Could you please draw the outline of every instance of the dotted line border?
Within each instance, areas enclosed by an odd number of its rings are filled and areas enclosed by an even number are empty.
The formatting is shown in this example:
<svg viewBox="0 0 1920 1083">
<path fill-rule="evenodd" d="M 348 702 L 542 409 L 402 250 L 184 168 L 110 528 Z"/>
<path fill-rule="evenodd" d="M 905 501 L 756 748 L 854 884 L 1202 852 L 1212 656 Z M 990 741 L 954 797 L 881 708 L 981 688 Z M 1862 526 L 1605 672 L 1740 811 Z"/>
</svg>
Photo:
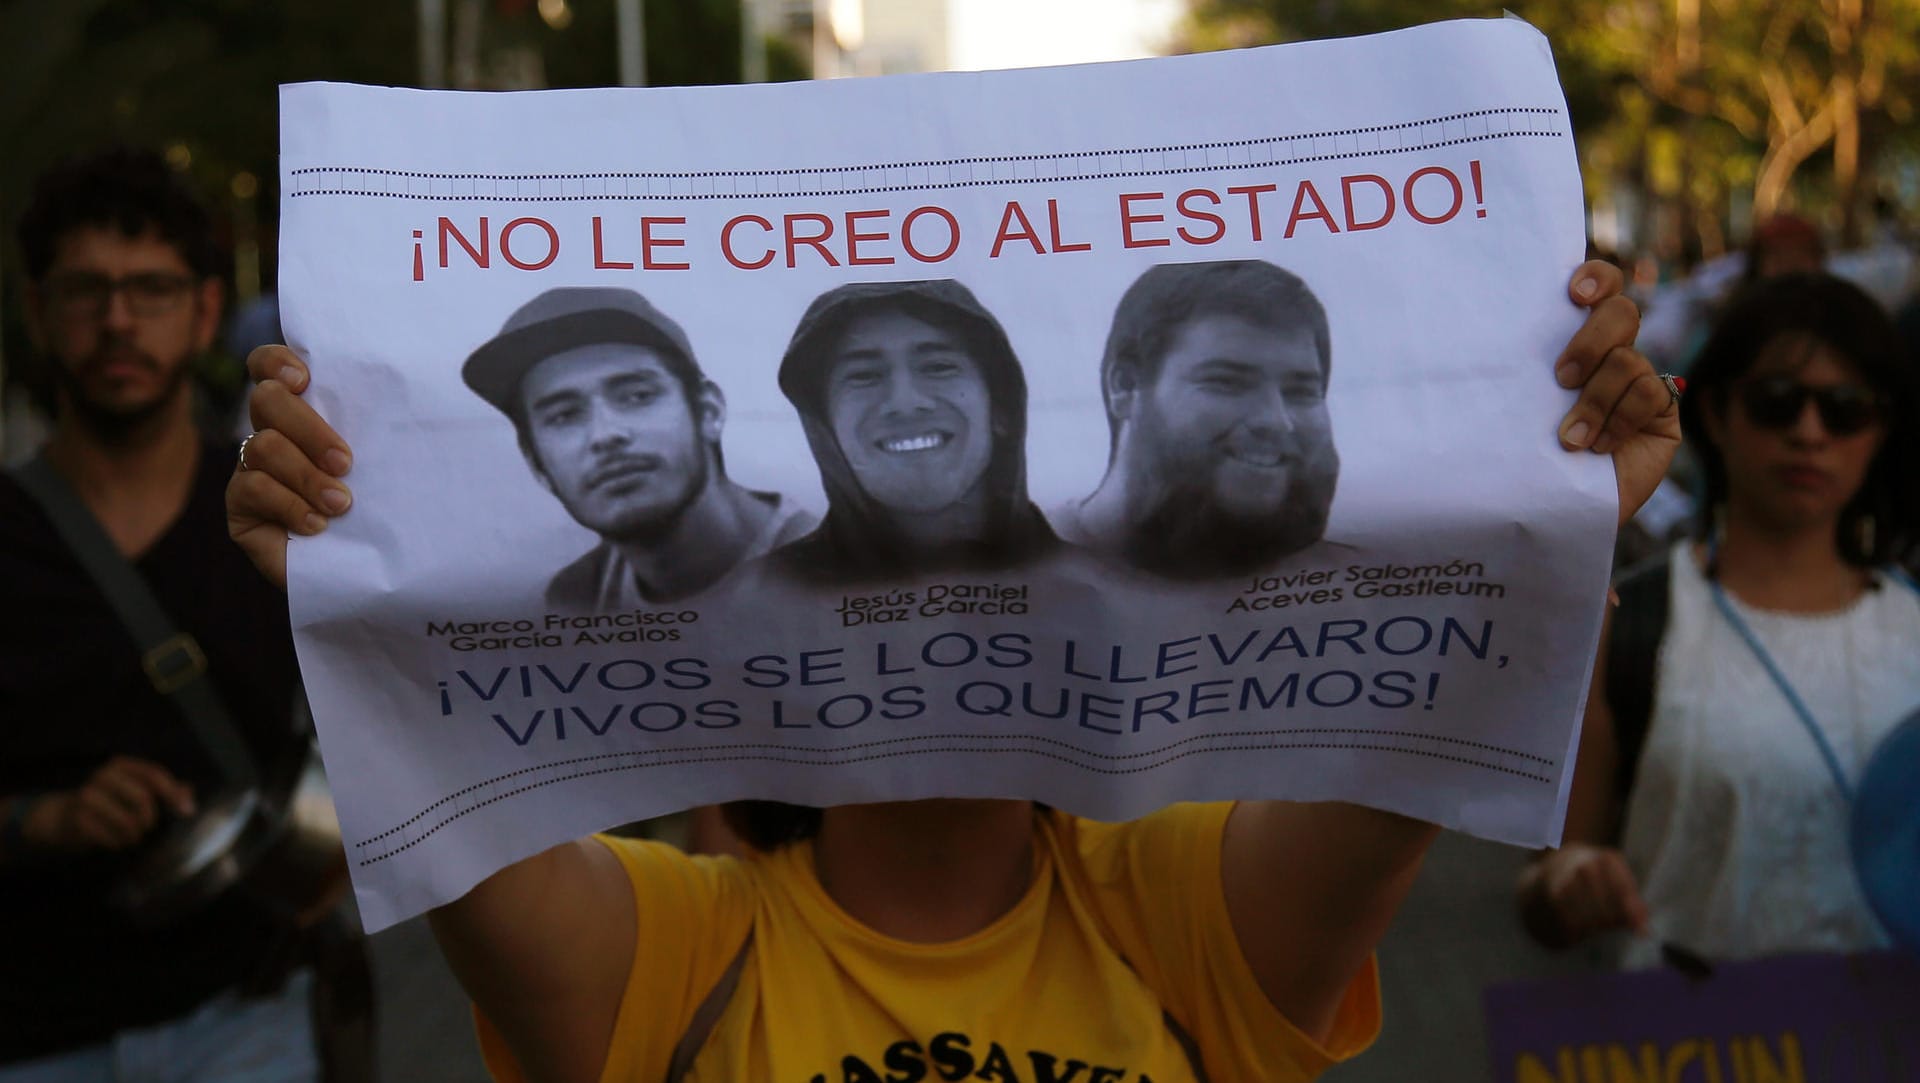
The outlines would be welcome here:
<svg viewBox="0 0 1920 1083">
<path fill-rule="evenodd" d="M 1119 763 L 1160 756 L 1196 742 L 1238 738 L 1323 734 L 1394 736 L 1442 742 L 1515 757 L 1552 767 L 1557 761 L 1516 750 L 1438 734 L 1345 727 L 1298 727 L 1281 729 L 1229 731 L 1192 736 L 1155 749 L 1131 753 L 1105 753 L 1038 734 L 933 734 L 885 739 L 829 748 L 817 748 L 771 743 L 722 743 L 596 754 L 525 767 L 474 783 L 443 797 L 401 823 L 355 844 L 355 850 L 374 845 L 425 819 L 437 809 L 494 784 L 530 774 L 617 759 L 696 754 L 691 758 L 625 764 L 538 782 L 484 800 L 443 821 L 441 825 L 487 804 L 552 782 L 615 771 L 680 764 L 756 760 L 830 766 L 935 751 L 1022 751 L 1046 756 L 1106 774 L 1128 774 L 1154 767 L 1111 770 L 1082 764 L 1043 749 L 956 747 L 905 750 L 873 756 L 831 759 L 786 759 L 779 756 L 728 754 L 753 749 L 823 756 L 925 741 L 1030 742 L 1054 746 L 1082 757 Z M 1544 776 L 1476 760 L 1413 749 L 1400 750 L 1484 767 L 1543 782 Z M 1399 748 L 1356 744 L 1275 744 L 1248 746 L 1254 748 L 1330 747 Z M 1228 746 L 1212 746 L 1180 753 L 1164 763 L 1202 752 L 1235 750 Z"/>
<path fill-rule="evenodd" d="M 1249 146 L 1303 139 L 1334 138 L 1399 130 L 1484 116 L 1518 114 L 1559 116 L 1562 110 L 1551 107 L 1504 107 L 1463 112 L 1439 117 L 1384 125 L 1224 141 L 1139 148 L 1078 151 L 1036 154 L 967 157 L 906 162 L 759 170 L 724 170 L 681 172 L 622 172 L 519 174 L 455 173 L 422 172 L 345 166 L 304 167 L 290 171 L 289 177 L 328 172 L 351 172 L 418 179 L 441 179 L 544 180 L 633 178 L 688 179 L 719 177 L 785 176 L 914 168 L 950 167 L 955 165 L 1067 159 L 1117 155 L 1167 153 Z"/>
<path fill-rule="evenodd" d="M 705 193 L 538 195 L 475 194 L 467 195 L 397 192 L 347 188 L 313 189 L 291 192 L 290 198 L 329 196 L 367 197 L 442 202 L 493 202 L 516 203 L 678 201 L 729 199 L 793 199 L 1040 183 L 1066 183 L 1092 180 L 1175 175 L 1277 167 L 1423 151 L 1464 144 L 1519 137 L 1565 138 L 1564 132 L 1528 129 L 1478 135 L 1407 146 L 1309 156 L 1265 162 L 1227 163 L 1090 173 L 1045 177 L 1013 177 L 817 190 Z"/>
<path fill-rule="evenodd" d="M 829 754 L 917 742 L 946 740 L 1038 742 L 1092 758 L 1118 762 L 1156 756 L 1197 742 L 1232 738 L 1288 736 L 1312 734 L 1343 734 L 1428 740 L 1502 754 L 1552 767 L 1557 761 L 1518 750 L 1434 733 L 1352 727 L 1293 727 L 1212 732 L 1190 736 L 1158 748 L 1132 753 L 1109 753 L 1090 749 L 1041 734 L 988 734 L 938 733 L 881 739 L 818 749 L 771 742 L 719 743 L 624 751 L 563 759 L 518 769 L 476 782 L 446 795 L 399 824 L 355 844 L 357 849 L 379 842 L 430 815 L 435 809 L 488 786 L 532 773 L 609 760 L 647 756 L 755 749 Z"/>
<path fill-rule="evenodd" d="M 1078 763 L 1063 755 L 1039 749 L 989 749 L 946 747 L 903 750 L 828 761 L 809 760 L 778 756 L 711 756 L 600 768 L 542 780 L 490 797 L 470 807 L 454 812 L 411 840 L 383 853 L 357 859 L 360 867 L 368 867 L 411 849 L 460 818 L 490 805 L 552 784 L 644 768 L 699 763 L 760 761 L 806 766 L 835 766 L 934 753 L 961 752 L 1019 752 L 1057 760 L 1088 771 L 1115 776 L 1134 774 L 1156 769 L 1185 758 L 1206 753 L 1290 749 L 1314 750 L 1353 749 L 1407 754 L 1483 768 L 1550 785 L 1552 781 L 1544 776 L 1472 759 L 1399 746 L 1358 743 L 1308 742 L 1276 742 L 1263 744 L 1220 746 L 1182 751 L 1156 763 L 1124 768 L 1111 768 Z"/>
</svg>

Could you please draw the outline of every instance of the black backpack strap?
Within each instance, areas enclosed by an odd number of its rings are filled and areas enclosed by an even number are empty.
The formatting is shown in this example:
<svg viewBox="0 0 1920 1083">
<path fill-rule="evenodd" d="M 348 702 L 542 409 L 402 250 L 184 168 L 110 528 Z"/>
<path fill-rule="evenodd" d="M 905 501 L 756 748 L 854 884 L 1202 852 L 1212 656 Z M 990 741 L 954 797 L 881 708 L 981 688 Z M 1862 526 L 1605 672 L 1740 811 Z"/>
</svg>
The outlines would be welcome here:
<svg viewBox="0 0 1920 1083">
<path fill-rule="evenodd" d="M 1163 1008 L 1163 1022 L 1185 1055 L 1194 1073 L 1196 1083 L 1211 1083 L 1206 1071 L 1197 1041 L 1192 1035 L 1173 1015 L 1170 1010 Z"/>
<path fill-rule="evenodd" d="M 142 654 L 142 666 L 155 691 L 173 703 L 228 782 L 239 788 L 248 788 L 256 782 L 256 770 L 239 733 L 206 673 L 207 660 L 199 644 L 189 633 L 178 631 L 137 570 L 126 560 L 83 502 L 42 454 L 9 471 L 14 479 L 40 506 L 76 560 L 91 577 Z"/>
<path fill-rule="evenodd" d="M 1182 1024 L 1169 1009 L 1162 1005 L 1162 1023 L 1185 1055 L 1197 1083 L 1211 1083 L 1197 1041 L 1187 1027 Z M 1122 963 L 1144 984 L 1138 970 L 1120 947 L 1114 934 L 1098 910 L 1091 910 L 1088 916 L 1092 918 L 1102 940 Z"/>
<path fill-rule="evenodd" d="M 1656 691 L 1658 657 L 1669 614 L 1671 570 L 1669 558 L 1664 555 L 1625 571 L 1615 585 L 1621 604 L 1614 610 L 1608 640 L 1604 691 L 1611 711 L 1616 748 L 1614 795 L 1622 808 L 1631 790 L 1641 751 L 1647 735 Z"/>
<path fill-rule="evenodd" d="M 697 1009 L 673 1052 L 665 1083 L 680 1083 L 690 1069 L 696 1056 L 705 1043 L 727 1007 L 738 984 L 754 940 L 751 928 L 732 961 Z"/>
</svg>

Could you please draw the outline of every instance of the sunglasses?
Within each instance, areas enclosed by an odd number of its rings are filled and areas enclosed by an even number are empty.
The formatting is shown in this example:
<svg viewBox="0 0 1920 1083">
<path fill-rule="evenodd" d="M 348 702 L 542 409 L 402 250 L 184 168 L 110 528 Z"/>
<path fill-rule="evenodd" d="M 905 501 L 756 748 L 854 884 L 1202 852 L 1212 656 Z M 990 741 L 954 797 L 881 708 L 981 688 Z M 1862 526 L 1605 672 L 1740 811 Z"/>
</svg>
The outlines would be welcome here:
<svg viewBox="0 0 1920 1083">
<path fill-rule="evenodd" d="M 1788 377 L 1778 376 L 1753 380 L 1739 387 L 1738 398 L 1749 421 L 1757 427 L 1769 429 L 1786 429 L 1797 423 L 1809 401 L 1814 404 L 1822 424 L 1828 434 L 1837 437 L 1851 436 L 1873 426 L 1880 418 L 1880 398 L 1870 387 L 1849 384 L 1815 387 L 1799 383 Z"/>
</svg>

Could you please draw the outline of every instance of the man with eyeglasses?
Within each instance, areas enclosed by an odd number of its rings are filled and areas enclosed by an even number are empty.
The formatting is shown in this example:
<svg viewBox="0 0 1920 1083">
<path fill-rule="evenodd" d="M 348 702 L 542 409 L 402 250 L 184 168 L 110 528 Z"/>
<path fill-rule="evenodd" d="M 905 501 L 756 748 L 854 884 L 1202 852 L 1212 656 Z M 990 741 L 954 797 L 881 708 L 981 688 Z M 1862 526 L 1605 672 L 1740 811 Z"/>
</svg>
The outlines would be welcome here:
<svg viewBox="0 0 1920 1083">
<path fill-rule="evenodd" d="M 287 928 L 266 906 L 231 892 L 184 916 L 146 920 L 112 901 L 157 838 L 213 800 L 223 778 L 137 644 L 37 499 L 9 474 L 0 475 L 0 1082 L 114 1079 L 289 1080 L 318 1078 L 305 973 L 274 965 Z M 28 330 L 47 371 L 55 404 L 53 432 L 40 455 L 156 599 L 175 630 L 192 638 L 206 677 L 264 778 L 305 748 L 291 721 L 297 675 L 284 600 L 257 575 L 227 538 L 221 500 L 234 461 L 230 448 L 205 440 L 195 426 L 189 364 L 212 343 L 222 312 L 220 261 L 207 212 L 157 154 L 116 149 L 70 160 L 40 177 L 19 225 Z"/>
</svg>

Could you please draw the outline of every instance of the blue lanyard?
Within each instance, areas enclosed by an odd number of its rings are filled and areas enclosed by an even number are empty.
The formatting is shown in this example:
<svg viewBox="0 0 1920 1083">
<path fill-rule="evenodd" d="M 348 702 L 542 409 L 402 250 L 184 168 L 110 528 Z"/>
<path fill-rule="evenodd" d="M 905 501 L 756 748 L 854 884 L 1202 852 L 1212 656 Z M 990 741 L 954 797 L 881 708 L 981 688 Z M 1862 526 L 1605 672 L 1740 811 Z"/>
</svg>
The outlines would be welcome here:
<svg viewBox="0 0 1920 1083">
<path fill-rule="evenodd" d="M 1843 799 L 1851 806 L 1853 798 L 1853 789 L 1827 736 L 1802 698 L 1749 626 L 1733 607 L 1716 578 L 1708 578 L 1707 582 L 1714 601 L 1721 614 L 1739 634 L 1781 692 L 1817 745 Z M 1920 586 L 1901 569 L 1893 568 L 1886 574 L 1920 595 Z M 1708 563 L 1710 568 L 1716 565 L 1717 545 L 1710 549 Z"/>
</svg>

